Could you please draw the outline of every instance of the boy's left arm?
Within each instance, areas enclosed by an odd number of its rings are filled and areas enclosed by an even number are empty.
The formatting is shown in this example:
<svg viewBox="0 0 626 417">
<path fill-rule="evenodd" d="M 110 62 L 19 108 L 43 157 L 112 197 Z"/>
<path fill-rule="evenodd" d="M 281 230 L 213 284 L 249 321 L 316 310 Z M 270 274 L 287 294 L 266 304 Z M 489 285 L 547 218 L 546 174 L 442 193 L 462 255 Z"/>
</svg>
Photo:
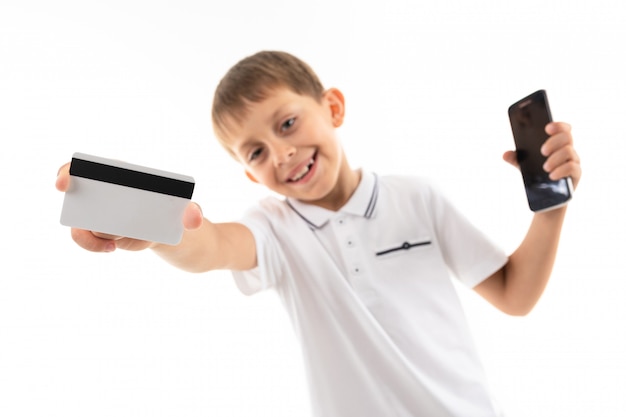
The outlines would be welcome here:
<svg viewBox="0 0 626 417">
<path fill-rule="evenodd" d="M 475 291 L 503 312 L 513 315 L 524 315 L 530 312 L 544 291 L 551 273 L 555 260 L 562 227 L 566 211 L 566 206 L 553 210 L 534 214 L 528 233 L 516 251 L 510 255 L 508 262 L 498 271 L 475 287 Z M 570 126 L 565 123 L 551 123 L 546 126 L 546 131 L 550 136 L 541 149 L 547 159 L 544 169 L 550 173 L 551 179 L 555 180 L 570 176 L 575 189 L 581 177 L 580 159 L 574 149 Z M 517 166 L 515 151 L 507 151 L 503 157 L 507 162 Z"/>
</svg>

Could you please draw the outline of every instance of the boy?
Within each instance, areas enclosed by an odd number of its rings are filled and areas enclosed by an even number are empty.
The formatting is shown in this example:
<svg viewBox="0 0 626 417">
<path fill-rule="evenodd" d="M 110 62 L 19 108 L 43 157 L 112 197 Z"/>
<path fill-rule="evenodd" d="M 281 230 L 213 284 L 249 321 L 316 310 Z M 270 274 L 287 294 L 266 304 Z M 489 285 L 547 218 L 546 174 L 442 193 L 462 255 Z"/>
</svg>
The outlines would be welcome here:
<svg viewBox="0 0 626 417">
<path fill-rule="evenodd" d="M 554 262 L 566 208 L 535 214 L 527 235 L 517 250 L 508 257 L 465 220 L 432 186 L 418 178 L 377 175 L 351 168 L 335 134 L 345 115 L 344 96 L 335 88 L 325 90 L 312 70 L 299 59 L 282 52 L 260 52 L 237 63 L 218 84 L 214 99 L 212 117 L 216 135 L 228 152 L 243 165 L 249 177 L 285 197 L 264 199 L 238 222 L 215 224 L 204 218 L 198 205 L 190 204 L 184 215 L 185 234 L 181 243 L 174 247 L 72 229 L 73 239 L 83 248 L 94 251 L 152 249 L 165 260 L 182 269 L 195 272 L 230 268 L 241 291 L 248 295 L 269 288 L 276 290 L 283 302 L 302 345 L 314 415 L 328 417 L 379 416 L 496 416 L 449 271 L 506 314 L 523 315 L 530 311 L 544 290 Z M 548 157 L 545 167 L 553 179 L 571 176 L 575 187 L 581 176 L 579 159 L 573 147 L 569 125 L 554 122 L 545 128 L 550 137 L 541 150 Z M 69 183 L 68 164 L 60 170 L 56 188 L 65 192 Z M 515 153 L 509 150 L 503 159 L 515 165 Z"/>
</svg>

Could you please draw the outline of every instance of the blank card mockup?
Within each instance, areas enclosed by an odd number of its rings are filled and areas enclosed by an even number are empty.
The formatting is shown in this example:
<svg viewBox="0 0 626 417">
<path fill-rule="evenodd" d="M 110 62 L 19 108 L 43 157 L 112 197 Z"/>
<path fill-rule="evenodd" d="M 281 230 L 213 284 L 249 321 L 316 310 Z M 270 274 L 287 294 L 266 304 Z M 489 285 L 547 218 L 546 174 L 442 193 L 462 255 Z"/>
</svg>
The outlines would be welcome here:
<svg viewBox="0 0 626 417">
<path fill-rule="evenodd" d="M 180 242 L 183 232 L 182 215 L 192 196 L 195 183 L 193 177 L 75 152 L 70 165 L 70 186 L 65 194 L 60 223 L 66 226 L 120 236 L 174 245 Z"/>
</svg>

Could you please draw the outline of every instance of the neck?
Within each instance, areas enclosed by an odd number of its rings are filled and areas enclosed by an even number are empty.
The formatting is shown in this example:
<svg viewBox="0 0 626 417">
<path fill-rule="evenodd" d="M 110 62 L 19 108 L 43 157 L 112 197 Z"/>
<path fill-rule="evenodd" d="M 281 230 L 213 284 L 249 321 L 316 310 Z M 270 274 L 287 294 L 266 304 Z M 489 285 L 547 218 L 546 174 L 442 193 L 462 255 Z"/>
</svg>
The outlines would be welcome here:
<svg viewBox="0 0 626 417">
<path fill-rule="evenodd" d="M 345 165 L 340 171 L 337 182 L 330 193 L 323 200 L 313 203 L 323 208 L 334 211 L 341 209 L 349 200 L 357 189 L 361 179 L 361 170 L 352 170 L 345 160 Z"/>
</svg>

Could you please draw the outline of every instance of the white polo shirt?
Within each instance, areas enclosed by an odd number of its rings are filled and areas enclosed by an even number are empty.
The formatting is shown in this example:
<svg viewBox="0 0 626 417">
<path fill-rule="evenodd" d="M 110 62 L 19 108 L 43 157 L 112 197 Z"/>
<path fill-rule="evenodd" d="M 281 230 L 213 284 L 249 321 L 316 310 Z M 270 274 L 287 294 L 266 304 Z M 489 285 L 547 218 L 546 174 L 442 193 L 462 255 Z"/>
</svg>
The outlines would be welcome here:
<svg viewBox="0 0 626 417">
<path fill-rule="evenodd" d="M 343 209 L 335 212 L 293 200 L 264 199 L 241 220 L 253 233 L 257 245 L 258 267 L 253 270 L 233 272 L 238 287 L 247 295 L 272 287 L 277 291 L 290 317 L 302 347 L 314 414 L 320 417 L 441 417 L 446 416 L 487 417 L 496 415 L 484 378 L 484 374 L 451 278 L 455 277 L 471 288 L 506 264 L 507 256 L 464 218 L 426 181 L 415 177 L 379 176 L 364 171 L 360 185 Z"/>
</svg>

